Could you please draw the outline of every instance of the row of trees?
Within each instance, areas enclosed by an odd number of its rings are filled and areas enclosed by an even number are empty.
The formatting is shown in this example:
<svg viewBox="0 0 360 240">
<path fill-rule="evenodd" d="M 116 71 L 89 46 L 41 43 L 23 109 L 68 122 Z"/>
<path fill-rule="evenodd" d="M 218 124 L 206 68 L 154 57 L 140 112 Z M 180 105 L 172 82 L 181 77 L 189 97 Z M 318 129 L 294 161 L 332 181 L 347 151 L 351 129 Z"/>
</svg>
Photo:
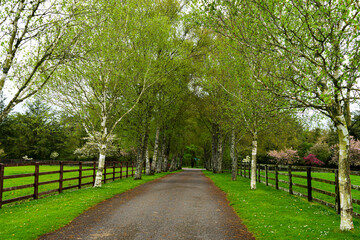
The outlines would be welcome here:
<svg viewBox="0 0 360 240">
<path fill-rule="evenodd" d="M 358 1 L 275 1 L 261 0 L 227 1 L 222 0 L 206 1 L 200 0 L 195 3 L 195 10 L 200 17 L 201 23 L 229 40 L 241 54 L 242 59 L 246 58 L 246 62 L 251 75 L 241 81 L 251 78 L 252 89 L 258 89 L 281 101 L 285 100 L 285 107 L 302 108 L 310 108 L 323 114 L 332 121 L 338 133 L 339 147 L 339 176 L 341 207 L 341 219 L 340 230 L 353 230 L 349 151 L 349 127 L 351 123 L 351 117 L 350 104 L 357 99 L 360 44 L 358 40 L 360 23 L 359 6 Z M 253 156 L 252 163 L 254 173 L 256 160 Z M 256 121 L 252 121 L 253 125 L 258 125 Z M 254 183 L 254 176 L 252 176 L 252 186 Z M 254 137 L 254 147 L 257 139 Z M 258 111 L 265 112 L 259 107 Z"/>
<path fill-rule="evenodd" d="M 171 140 L 166 131 L 172 127 L 168 123 L 182 106 L 172 102 L 178 102 L 182 97 L 182 90 L 189 79 L 186 66 L 191 54 L 195 55 L 196 42 L 190 40 L 185 29 L 181 28 L 179 20 L 183 3 L 175 1 L 105 1 L 97 0 L 84 2 L 55 0 L 27 1 L 16 0 L 4 2 L 1 7 L 0 21 L 1 33 L 0 40 L 2 63 L 1 91 L 5 91 L 6 100 L 0 116 L 4 129 L 6 124 L 4 118 L 12 127 L 11 119 L 19 123 L 22 114 L 6 117 L 17 104 L 36 94 L 42 90 L 42 100 L 58 106 L 81 125 L 85 131 L 89 147 L 97 148 L 99 156 L 99 167 L 95 185 L 100 187 L 105 158 L 117 142 L 123 143 L 123 139 L 127 139 L 124 149 L 134 147 L 139 160 L 138 167 L 145 155 L 150 126 L 156 122 L 157 136 L 161 137 L 162 155 L 165 155 Z M 18 148 L 18 151 L 25 151 L 33 157 L 42 158 L 49 154 L 48 150 L 35 150 Z M 48 120 L 43 117 L 42 127 L 48 131 L 48 135 L 54 136 L 54 129 L 63 132 L 59 127 L 51 128 Z M 45 137 L 44 141 L 55 149 L 60 147 Z M 44 144 L 40 140 L 31 144 L 35 149 Z M 169 81 L 179 81 L 177 86 L 168 87 Z M 141 171 L 137 171 L 136 178 L 140 178 Z M 19 129 L 10 129 L 11 132 L 19 132 Z M 24 115 L 33 115 L 29 111 Z M 62 153 L 64 149 L 56 149 Z M 134 111 L 136 104 L 139 108 Z M 86 151 L 86 147 L 79 152 Z"/>
<path fill-rule="evenodd" d="M 357 100 L 359 61 L 359 4 L 355 1 L 317 1 L 313 2 L 253 0 L 235 1 L 217 0 L 209 1 L 201 0 L 192 2 L 176 0 L 106 1 L 46 0 L 31 1 L 13 0 L 4 3 L 0 8 L 0 47 L 2 67 L 0 90 L 7 98 L 0 114 L 2 130 L 18 124 L 18 128 L 5 130 L 20 139 L 23 132 L 21 114 L 8 115 L 17 104 L 41 91 L 41 100 L 61 108 L 66 114 L 59 120 L 50 117 L 41 123 L 47 131 L 40 133 L 50 137 L 28 143 L 32 148 L 21 150 L 32 156 L 42 158 L 56 151 L 62 156 L 66 151 L 65 140 L 51 140 L 50 136 L 56 137 L 58 131 L 76 142 L 68 144 L 79 148 L 77 152 L 87 156 L 98 154 L 98 169 L 95 186 L 100 186 L 105 159 L 116 153 L 132 152 L 136 157 L 137 166 L 135 178 L 140 180 L 144 161 L 147 174 L 177 169 L 182 165 L 184 153 L 191 159 L 201 155 L 205 166 L 216 173 L 222 172 L 223 165 L 230 160 L 232 167 L 232 180 L 236 179 L 237 159 L 250 154 L 252 167 L 251 188 L 256 189 L 256 165 L 259 154 L 265 156 L 269 150 L 290 148 L 297 149 L 305 155 L 319 139 L 315 131 L 305 132 L 297 110 L 309 110 L 321 113 L 331 121 L 337 133 L 337 140 L 328 139 L 327 144 L 339 143 L 338 155 L 341 203 L 341 230 L 353 229 L 352 214 L 349 150 L 349 131 L 358 134 L 351 118 L 350 104 Z M 33 136 L 25 139 L 37 139 L 36 125 L 31 125 Z M 53 124 L 67 122 L 66 118 L 72 123 L 70 128 Z M 46 150 L 32 150 L 44 144 L 49 144 Z M 30 116 L 28 122 L 35 116 L 30 109 L 24 114 Z"/>
</svg>

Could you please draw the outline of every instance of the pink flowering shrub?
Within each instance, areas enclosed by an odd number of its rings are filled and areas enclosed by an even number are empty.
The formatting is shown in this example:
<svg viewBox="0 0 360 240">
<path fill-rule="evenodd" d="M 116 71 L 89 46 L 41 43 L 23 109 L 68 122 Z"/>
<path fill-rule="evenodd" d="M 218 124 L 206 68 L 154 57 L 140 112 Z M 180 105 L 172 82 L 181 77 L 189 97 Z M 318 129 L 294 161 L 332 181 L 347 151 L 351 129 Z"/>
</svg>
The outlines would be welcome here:
<svg viewBox="0 0 360 240">
<path fill-rule="evenodd" d="M 296 163 L 299 159 L 299 157 L 297 151 L 298 150 L 288 149 L 282 150 L 280 151 L 272 150 L 268 152 L 268 155 L 273 158 L 276 163 L 279 164 L 285 165 L 288 164 L 292 164 Z"/>
<path fill-rule="evenodd" d="M 349 155 L 350 164 L 353 166 L 360 166 L 360 142 L 359 140 L 355 140 L 354 137 L 350 136 L 350 140 Z M 338 165 L 339 153 L 339 148 L 338 144 L 331 146 L 331 150 L 333 153 L 330 163 Z"/>
<path fill-rule="evenodd" d="M 305 164 L 307 165 L 314 166 L 321 166 L 325 165 L 325 163 L 318 159 L 316 157 L 314 154 L 309 154 L 308 156 L 303 158 L 305 160 Z"/>
</svg>

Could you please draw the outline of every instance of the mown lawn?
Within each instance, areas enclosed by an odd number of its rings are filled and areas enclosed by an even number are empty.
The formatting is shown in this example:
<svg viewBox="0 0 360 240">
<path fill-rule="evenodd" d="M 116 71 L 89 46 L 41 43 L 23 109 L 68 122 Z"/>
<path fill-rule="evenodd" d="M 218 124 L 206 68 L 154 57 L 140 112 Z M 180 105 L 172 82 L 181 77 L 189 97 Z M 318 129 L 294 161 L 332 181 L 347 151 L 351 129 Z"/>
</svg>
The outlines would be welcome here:
<svg viewBox="0 0 360 240">
<path fill-rule="evenodd" d="M 4 176 L 15 175 L 29 173 L 34 173 L 36 167 L 32 165 L 29 166 L 5 167 Z M 25 185 L 34 183 L 34 176 L 29 176 L 31 177 L 26 177 L 10 179 L 4 179 L 4 188 Z M 33 194 L 34 192 L 34 187 L 27 188 L 13 191 L 5 192 L 3 194 L 3 200 L 5 200 L 17 197 Z M 39 175 L 39 182 L 42 182 L 55 180 L 59 180 L 59 173 L 54 174 L 46 175 Z M 40 173 L 45 172 L 56 171 L 60 171 L 60 166 L 40 165 L 39 170 Z M 48 184 L 39 186 L 39 193 L 50 190 L 59 188 L 59 183 Z M 90 170 L 91 166 L 87 165 L 83 165 L 83 169 L 82 176 L 92 176 L 94 170 Z M 79 172 L 67 172 L 63 174 L 63 178 L 73 178 L 79 176 Z M 72 180 L 68 181 L 63 181 L 63 187 L 66 187 L 79 184 L 78 180 Z M 64 170 L 75 170 L 80 168 L 77 166 L 68 166 L 64 165 Z M 82 179 L 82 184 L 92 182 L 94 178 L 91 177 Z M 107 171 L 108 175 L 107 176 L 108 179 L 112 178 L 113 174 L 109 174 L 113 172 L 113 168 L 108 168 Z M 122 171 L 123 172 L 122 176 L 125 177 L 126 172 L 126 168 L 123 168 Z M 120 178 L 120 173 L 116 173 L 115 176 Z M 120 172 L 120 168 L 116 168 L 115 172 Z M 131 174 L 131 167 L 129 167 L 128 173 Z M 82 187 L 90 187 L 93 185 L 91 184 Z"/>
<path fill-rule="evenodd" d="M 217 186 L 226 193 L 231 205 L 243 221 L 250 231 L 254 234 L 257 239 L 270 239 L 277 240 L 282 239 L 286 240 L 293 239 L 336 239 L 347 240 L 360 239 L 360 223 L 359 219 L 354 219 L 355 231 L 343 232 L 339 231 L 340 221 L 340 216 L 331 208 L 315 203 L 310 203 L 304 198 L 291 195 L 286 192 L 272 188 L 261 183 L 257 183 L 257 190 L 250 190 L 250 180 L 239 176 L 237 181 L 231 182 L 231 174 L 226 173 L 222 174 L 213 174 L 212 172 L 204 171 L 205 175 L 212 179 Z"/>
<path fill-rule="evenodd" d="M 143 179 L 134 181 L 132 178 L 118 180 L 104 184 L 101 188 L 89 188 L 78 190 L 70 190 L 60 194 L 48 196 L 48 197 L 21 203 L 16 205 L 5 205 L 0 210 L 0 240 L 13 239 L 34 239 L 41 235 L 58 229 L 66 225 L 77 216 L 89 208 L 104 200 L 133 188 L 147 182 L 164 176 L 171 173 L 160 173 L 153 176 L 143 176 Z"/>
<path fill-rule="evenodd" d="M 330 192 L 335 193 L 335 185 L 333 185 L 312 180 L 312 187 L 324 190 Z M 335 173 L 312 172 L 310 176 L 317 178 L 335 181 Z M 318 192 L 312 191 L 312 196 L 330 203 L 335 204 L 335 198 Z M 294 176 L 292 179 L 293 183 L 301 184 L 307 186 L 307 179 L 298 178 Z M 360 186 L 360 176 L 351 175 L 351 184 Z M 293 191 L 299 192 L 307 195 L 307 189 L 296 186 L 293 186 Z M 360 191 L 352 188 L 352 197 L 355 199 L 360 199 Z M 282 180 L 289 181 L 289 177 L 284 175 L 278 174 L 278 178 Z M 355 212 L 360 213 L 360 206 L 354 203 L 353 206 Z M 292 174 L 305 176 L 308 174 L 305 172 L 297 172 L 293 171 Z M 288 189 L 288 184 L 279 182 L 279 186 Z M 275 173 L 269 172 L 267 177 L 275 178 Z M 268 182 L 275 185 L 275 181 L 269 179 Z M 261 171 L 261 175 L 265 176 L 265 172 Z M 265 182 L 265 178 L 261 177 L 261 181 Z M 278 171 L 281 173 L 286 173 L 288 172 Z M 246 176 L 248 176 L 248 171 L 246 171 Z"/>
</svg>

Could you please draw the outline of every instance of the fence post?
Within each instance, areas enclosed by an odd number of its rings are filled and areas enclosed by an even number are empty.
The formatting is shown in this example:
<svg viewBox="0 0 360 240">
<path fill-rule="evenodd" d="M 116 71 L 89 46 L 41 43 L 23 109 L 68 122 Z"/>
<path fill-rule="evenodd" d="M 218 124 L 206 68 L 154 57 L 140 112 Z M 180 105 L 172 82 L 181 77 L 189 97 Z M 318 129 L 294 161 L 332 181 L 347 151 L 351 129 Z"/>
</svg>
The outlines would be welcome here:
<svg viewBox="0 0 360 240">
<path fill-rule="evenodd" d="M 127 160 L 126 165 L 126 178 L 128 178 L 128 172 L 129 162 Z"/>
<path fill-rule="evenodd" d="M 340 200 L 339 185 L 338 170 L 336 170 L 334 171 L 335 175 L 335 206 L 337 214 L 340 214 L 341 209 L 340 204 Z"/>
<path fill-rule="evenodd" d="M 113 181 L 115 181 L 115 173 L 116 169 L 115 168 L 115 164 L 116 164 L 114 160 L 113 165 Z"/>
<path fill-rule="evenodd" d="M 247 178 L 248 178 L 249 175 L 248 170 L 249 170 L 248 165 L 249 164 L 245 163 L 244 170 L 244 177 Z"/>
<path fill-rule="evenodd" d="M 255 167 L 256 170 L 255 171 L 255 182 L 258 182 L 258 166 L 259 165 L 255 164 L 256 169 Z"/>
<path fill-rule="evenodd" d="M 34 184 L 34 199 L 38 199 L 38 195 L 39 197 L 38 193 L 39 175 L 39 162 L 36 162 L 35 165 L 35 169 Z"/>
<path fill-rule="evenodd" d="M 96 173 L 96 163 L 94 160 L 93 165 L 93 185 L 95 185 Z"/>
<path fill-rule="evenodd" d="M 311 179 L 312 181 L 311 176 L 311 167 L 307 167 L 307 181 L 308 197 L 308 201 L 312 201 L 312 192 Z"/>
<path fill-rule="evenodd" d="M 3 191 L 4 175 L 4 168 L 5 168 L 3 163 L 0 163 L 0 209 L 2 206 L 2 199 Z"/>
<path fill-rule="evenodd" d="M 243 171 L 242 176 L 246 178 L 246 166 L 244 162 L 242 165 L 242 173 Z"/>
<path fill-rule="evenodd" d="M 265 165 L 265 181 L 267 187 L 268 185 L 268 165 Z"/>
<path fill-rule="evenodd" d="M 293 189 L 292 176 L 292 172 L 291 165 L 288 165 L 288 170 L 289 184 L 289 193 L 292 194 L 293 194 Z"/>
<path fill-rule="evenodd" d="M 60 169 L 59 184 L 59 193 L 62 193 L 63 191 L 63 177 L 64 165 L 63 161 L 60 161 Z"/>
<path fill-rule="evenodd" d="M 132 178 L 134 175 L 134 160 L 132 160 L 131 164 L 132 162 Z"/>
<path fill-rule="evenodd" d="M 123 162 L 120 162 L 120 179 L 122 179 L 123 175 L 122 170 L 123 166 Z"/>
<path fill-rule="evenodd" d="M 251 165 L 249 162 L 248 167 L 248 178 L 251 179 Z"/>
<path fill-rule="evenodd" d="M 104 165 L 104 173 L 103 171 L 104 179 L 104 183 L 106 183 L 107 179 L 107 162 L 105 162 Z"/>
<path fill-rule="evenodd" d="M 275 179 L 276 183 L 276 189 L 279 189 L 278 172 L 278 166 L 276 163 L 275 170 L 275 177 L 276 181 Z"/>
<path fill-rule="evenodd" d="M 80 160 L 79 165 L 79 184 L 78 188 L 81 189 L 82 179 L 82 163 Z"/>
<path fill-rule="evenodd" d="M 261 178 L 260 177 L 261 173 L 260 164 L 258 164 L 258 182 L 261 183 Z"/>
</svg>

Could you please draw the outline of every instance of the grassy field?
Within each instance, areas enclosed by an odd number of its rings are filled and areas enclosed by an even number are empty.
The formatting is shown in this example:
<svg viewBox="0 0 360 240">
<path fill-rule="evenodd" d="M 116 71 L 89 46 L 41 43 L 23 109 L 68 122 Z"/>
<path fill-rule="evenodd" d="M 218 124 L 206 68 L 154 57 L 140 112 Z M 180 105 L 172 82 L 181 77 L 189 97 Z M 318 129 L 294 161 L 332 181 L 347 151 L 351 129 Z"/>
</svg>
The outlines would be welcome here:
<svg viewBox="0 0 360 240">
<path fill-rule="evenodd" d="M 4 188 L 25 185 L 34 183 L 34 176 L 29 177 L 25 177 L 12 179 L 4 179 Z M 35 169 L 35 166 L 21 166 L 19 167 L 5 167 L 5 176 L 29 173 L 34 173 Z M 28 188 L 6 192 L 3 193 L 3 200 L 9 199 L 22 196 L 33 194 L 35 188 L 32 187 Z M 39 175 L 39 182 L 42 182 L 55 180 L 59 180 L 59 173 L 48 175 Z M 51 184 L 43 185 L 39 186 L 39 193 L 50 190 L 59 188 L 59 183 L 53 183 Z M 56 166 L 40 165 L 39 172 L 59 171 L 61 166 Z M 83 165 L 83 169 L 82 176 L 92 176 L 93 172 L 90 166 Z M 63 178 L 73 178 L 79 176 L 79 172 L 69 172 L 64 174 Z M 63 182 L 63 187 L 71 186 L 78 184 L 78 180 L 71 180 Z M 64 170 L 73 170 L 80 168 L 77 166 L 68 166 L 64 165 Z M 82 183 L 88 183 L 93 181 L 92 177 L 82 179 Z M 107 173 L 112 173 L 114 169 L 111 168 L 107 169 Z M 126 169 L 127 168 L 123 168 L 123 177 L 125 177 Z M 106 176 L 108 178 L 112 178 L 113 174 L 111 174 Z M 120 172 L 119 168 L 116 168 L 115 172 Z M 114 176 L 119 177 L 121 173 L 118 173 Z M 131 168 L 129 168 L 129 176 L 131 173 Z"/>
<path fill-rule="evenodd" d="M 298 197 L 262 184 L 257 184 L 257 190 L 250 190 L 250 180 L 239 176 L 237 181 L 231 182 L 231 174 L 226 173 L 222 174 L 213 174 L 212 172 L 204 171 L 205 174 L 212 179 L 217 186 L 226 193 L 231 205 L 243 221 L 250 231 L 254 234 L 257 239 L 275 240 L 304 239 L 336 239 L 347 240 L 360 239 L 360 231 L 359 229 L 360 223 L 359 219 L 354 219 L 355 231 L 343 232 L 339 231 L 340 218 L 333 209 L 316 203 L 310 203 L 304 198 Z"/>
<path fill-rule="evenodd" d="M 164 176 L 171 173 L 160 173 L 153 176 L 143 176 L 143 179 L 135 181 L 131 178 L 119 180 L 105 184 L 100 188 L 89 188 L 78 190 L 70 190 L 63 193 L 36 200 L 34 200 L 11 206 L 7 205 L 0 209 L 0 240 L 15 239 L 34 239 L 41 235 L 63 227 L 76 217 L 87 209 L 104 200 L 110 198 L 115 195 L 126 191 L 144 183 Z"/>
<path fill-rule="evenodd" d="M 312 187 L 335 193 L 335 185 L 319 182 L 312 180 Z M 311 175 L 312 177 L 335 181 L 335 177 L 334 173 L 328 173 L 312 172 Z M 313 191 L 312 193 L 313 197 L 323 200 L 330 203 L 335 204 L 335 198 L 324 194 Z M 360 186 L 360 176 L 351 175 L 351 184 Z M 293 182 L 298 184 L 307 185 L 307 180 L 305 179 L 293 177 L 292 180 Z M 293 186 L 293 191 L 299 192 L 307 195 L 307 189 L 296 186 Z M 360 191 L 353 189 L 352 192 L 352 197 L 355 199 L 360 199 Z M 360 213 L 360 206 L 354 203 L 353 206 L 355 212 Z M 283 180 L 288 181 L 288 176 L 278 175 L 279 179 Z M 306 176 L 306 172 L 292 172 L 292 174 Z M 288 189 L 288 184 L 279 182 L 279 186 Z M 271 178 L 275 178 L 275 173 L 269 172 L 268 175 Z M 275 185 L 275 180 L 269 180 L 269 183 Z M 265 172 L 261 172 L 261 175 L 265 176 Z M 265 182 L 265 178 L 261 177 L 261 180 Z M 245 175 L 248 176 L 248 170 Z M 281 173 L 286 173 L 285 171 Z"/>
</svg>

